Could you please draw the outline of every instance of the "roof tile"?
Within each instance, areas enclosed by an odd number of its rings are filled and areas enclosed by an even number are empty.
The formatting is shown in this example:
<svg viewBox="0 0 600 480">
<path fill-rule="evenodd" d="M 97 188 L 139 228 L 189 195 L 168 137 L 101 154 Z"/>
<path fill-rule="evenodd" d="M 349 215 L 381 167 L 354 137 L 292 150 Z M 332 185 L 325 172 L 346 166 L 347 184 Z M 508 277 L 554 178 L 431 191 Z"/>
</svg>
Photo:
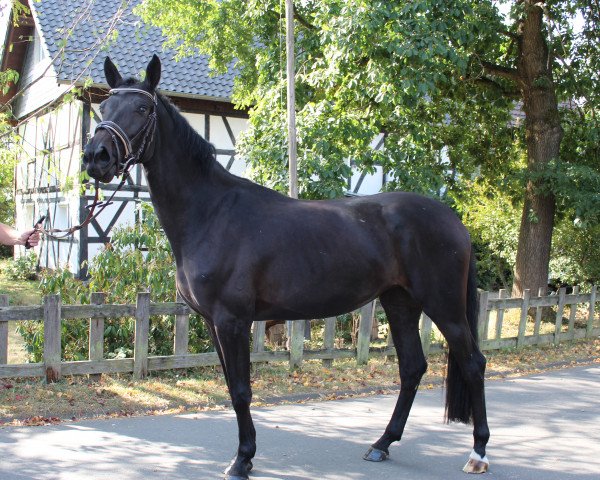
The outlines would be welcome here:
<svg viewBox="0 0 600 480">
<path fill-rule="evenodd" d="M 225 75 L 211 76 L 207 56 L 197 55 L 175 60 L 175 51 L 162 48 L 165 40 L 158 28 L 148 26 L 132 13 L 133 7 L 139 4 L 140 0 L 43 0 L 30 3 L 49 54 L 54 60 L 59 80 L 82 82 L 87 77 L 91 77 L 95 85 L 106 85 L 103 70 L 104 57 L 108 54 L 124 75 L 138 75 L 154 53 L 160 56 L 162 64 L 161 90 L 175 95 L 194 96 L 228 100 L 231 95 L 235 73 L 232 67 Z M 116 38 L 110 37 L 110 30 L 117 31 Z M 115 22 L 113 30 L 111 22 Z"/>
</svg>

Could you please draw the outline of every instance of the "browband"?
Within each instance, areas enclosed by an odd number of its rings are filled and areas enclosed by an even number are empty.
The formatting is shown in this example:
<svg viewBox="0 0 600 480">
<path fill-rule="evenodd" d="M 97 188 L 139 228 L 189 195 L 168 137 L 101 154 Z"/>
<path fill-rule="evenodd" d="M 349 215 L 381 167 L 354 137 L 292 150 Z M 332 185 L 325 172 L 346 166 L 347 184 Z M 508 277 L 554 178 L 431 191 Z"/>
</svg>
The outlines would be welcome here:
<svg viewBox="0 0 600 480">
<path fill-rule="evenodd" d="M 111 94 L 121 92 L 126 92 L 139 93 L 144 95 L 150 98 L 154 103 L 155 104 L 157 103 L 157 99 L 156 94 L 152 94 L 144 90 L 135 88 L 114 88 L 109 90 L 109 94 Z"/>
</svg>

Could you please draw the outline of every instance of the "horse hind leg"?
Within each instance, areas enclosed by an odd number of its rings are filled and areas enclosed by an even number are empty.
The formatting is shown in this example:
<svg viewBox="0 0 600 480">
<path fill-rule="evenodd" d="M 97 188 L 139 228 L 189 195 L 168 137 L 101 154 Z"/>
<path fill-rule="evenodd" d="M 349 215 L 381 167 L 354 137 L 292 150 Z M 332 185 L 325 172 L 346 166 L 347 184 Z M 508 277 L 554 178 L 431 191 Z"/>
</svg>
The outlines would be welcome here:
<svg viewBox="0 0 600 480">
<path fill-rule="evenodd" d="M 418 326 L 421 310 L 421 306 L 403 289 L 399 287 L 387 291 L 379 297 L 388 318 L 389 326 L 397 353 L 401 383 L 401 390 L 392 416 L 383 434 L 371 447 L 364 456 L 365 460 L 377 462 L 385 460 L 389 455 L 389 447 L 392 443 L 401 439 L 420 381 L 427 368 L 427 363 L 423 351 Z"/>
<path fill-rule="evenodd" d="M 484 387 L 484 376 L 486 361 L 477 344 L 477 321 L 474 311 L 474 304 L 470 305 L 466 315 L 464 307 L 452 308 L 448 302 L 438 300 L 437 305 L 446 305 L 445 309 L 435 308 L 430 312 L 425 310 L 436 324 L 446 339 L 449 348 L 446 387 L 446 412 L 447 422 L 456 421 L 464 423 L 473 423 L 474 446 L 469 459 L 463 469 L 467 473 L 485 473 L 489 467 L 489 462 L 486 455 L 486 446 L 490 436 L 487 420 Z"/>
<path fill-rule="evenodd" d="M 468 423 L 472 420 L 474 444 L 473 449 L 463 471 L 467 473 L 485 473 L 489 467 L 489 461 L 486 455 L 486 447 L 490 434 L 487 422 L 484 387 L 485 358 L 470 336 L 466 340 L 464 334 L 455 336 L 445 335 L 449 348 L 447 382 L 447 420 Z"/>
</svg>

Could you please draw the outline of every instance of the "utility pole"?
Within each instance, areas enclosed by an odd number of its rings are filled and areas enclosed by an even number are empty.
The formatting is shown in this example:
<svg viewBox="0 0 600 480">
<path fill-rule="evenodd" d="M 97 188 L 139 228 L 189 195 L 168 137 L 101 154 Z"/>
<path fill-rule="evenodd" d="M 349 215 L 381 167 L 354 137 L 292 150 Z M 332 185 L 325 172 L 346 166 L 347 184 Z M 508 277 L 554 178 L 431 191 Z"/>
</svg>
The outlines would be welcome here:
<svg viewBox="0 0 600 480">
<path fill-rule="evenodd" d="M 289 168 L 289 196 L 292 198 L 298 198 L 297 165 L 296 125 L 295 122 L 295 66 L 294 43 L 294 13 L 293 0 L 286 0 L 286 41 L 287 63 L 287 96 L 288 130 L 288 146 Z"/>
<path fill-rule="evenodd" d="M 286 53 L 287 59 L 286 66 L 287 76 L 287 107 L 288 129 L 288 147 L 289 169 L 289 197 L 298 199 L 297 160 L 296 125 L 295 110 L 295 64 L 294 41 L 294 11 L 293 0 L 286 0 Z M 290 348 L 292 348 L 293 338 L 297 338 L 297 335 L 292 332 L 297 330 L 303 332 L 299 328 L 301 322 L 295 322 L 287 321 L 287 330 L 290 341 Z M 304 326 L 304 337 L 310 340 L 310 320 L 306 320 Z"/>
</svg>

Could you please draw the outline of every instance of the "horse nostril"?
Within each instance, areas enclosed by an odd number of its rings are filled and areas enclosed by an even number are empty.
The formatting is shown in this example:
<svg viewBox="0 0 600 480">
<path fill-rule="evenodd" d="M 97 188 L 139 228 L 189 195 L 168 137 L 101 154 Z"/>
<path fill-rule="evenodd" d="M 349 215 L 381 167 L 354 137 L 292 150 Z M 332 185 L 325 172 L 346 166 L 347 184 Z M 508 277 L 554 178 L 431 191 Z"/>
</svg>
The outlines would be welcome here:
<svg viewBox="0 0 600 480">
<path fill-rule="evenodd" d="M 102 163 L 106 163 L 110 160 L 110 156 L 108 150 L 103 145 L 99 145 L 94 152 L 94 161 Z"/>
</svg>

